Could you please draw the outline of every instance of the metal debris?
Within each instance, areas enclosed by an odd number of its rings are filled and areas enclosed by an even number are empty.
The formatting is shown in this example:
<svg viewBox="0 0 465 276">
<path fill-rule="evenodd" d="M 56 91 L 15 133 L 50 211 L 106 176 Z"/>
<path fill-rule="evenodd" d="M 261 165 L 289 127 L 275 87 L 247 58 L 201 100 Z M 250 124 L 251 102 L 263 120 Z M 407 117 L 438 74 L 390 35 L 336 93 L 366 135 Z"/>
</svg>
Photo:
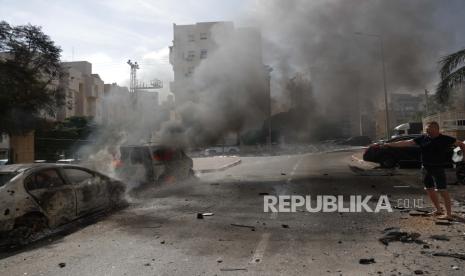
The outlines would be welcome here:
<svg viewBox="0 0 465 276">
<path fill-rule="evenodd" d="M 231 226 L 246 228 L 248 228 L 252 230 L 253 231 L 255 231 L 255 227 L 253 226 L 238 224 L 233 224 L 235 223 L 231 224 Z"/>
<path fill-rule="evenodd" d="M 445 235 L 432 235 L 429 237 L 435 240 L 446 241 L 450 241 L 450 239 Z"/>
<path fill-rule="evenodd" d="M 359 260 L 359 263 L 364 265 L 376 263 L 376 260 L 375 262 L 374 258 L 365 259 L 363 258 Z"/>
<path fill-rule="evenodd" d="M 450 257 L 459 259 L 464 260 L 465 260 L 465 253 L 456 253 L 440 252 L 435 252 L 431 255 L 435 256 Z"/>
<path fill-rule="evenodd" d="M 220 271 L 247 271 L 247 269 L 245 268 L 221 268 Z"/>
</svg>

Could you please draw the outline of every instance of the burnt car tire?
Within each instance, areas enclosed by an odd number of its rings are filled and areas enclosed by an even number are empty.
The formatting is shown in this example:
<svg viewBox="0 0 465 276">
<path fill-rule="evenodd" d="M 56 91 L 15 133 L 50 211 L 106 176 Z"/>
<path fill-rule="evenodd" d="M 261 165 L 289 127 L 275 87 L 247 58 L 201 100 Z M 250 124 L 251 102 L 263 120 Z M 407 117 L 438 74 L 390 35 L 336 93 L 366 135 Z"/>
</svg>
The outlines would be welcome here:
<svg viewBox="0 0 465 276">
<path fill-rule="evenodd" d="M 124 199 L 125 189 L 124 185 L 120 183 L 117 183 L 116 185 L 115 183 L 110 192 L 110 200 L 112 207 L 115 206 L 119 206 L 124 205 L 126 204 L 126 200 Z"/>
<path fill-rule="evenodd" d="M 40 232 L 48 228 L 47 219 L 41 215 L 33 215 L 27 215 L 22 217 L 18 219 L 15 223 L 14 229 L 9 233 L 9 240 L 12 244 L 17 245 L 25 245 L 29 243 L 35 239 Z"/>
</svg>

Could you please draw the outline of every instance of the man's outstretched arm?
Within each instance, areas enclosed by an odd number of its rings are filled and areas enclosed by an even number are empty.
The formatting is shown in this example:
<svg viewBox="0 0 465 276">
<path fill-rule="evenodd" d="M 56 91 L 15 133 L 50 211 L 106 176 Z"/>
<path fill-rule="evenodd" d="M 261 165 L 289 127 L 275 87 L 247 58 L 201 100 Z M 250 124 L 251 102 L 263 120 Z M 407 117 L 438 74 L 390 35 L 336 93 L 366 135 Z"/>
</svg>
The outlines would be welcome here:
<svg viewBox="0 0 465 276">
<path fill-rule="evenodd" d="M 410 140 L 405 140 L 389 143 L 385 143 L 384 146 L 389 147 L 409 147 L 417 145 L 413 139 Z"/>
</svg>

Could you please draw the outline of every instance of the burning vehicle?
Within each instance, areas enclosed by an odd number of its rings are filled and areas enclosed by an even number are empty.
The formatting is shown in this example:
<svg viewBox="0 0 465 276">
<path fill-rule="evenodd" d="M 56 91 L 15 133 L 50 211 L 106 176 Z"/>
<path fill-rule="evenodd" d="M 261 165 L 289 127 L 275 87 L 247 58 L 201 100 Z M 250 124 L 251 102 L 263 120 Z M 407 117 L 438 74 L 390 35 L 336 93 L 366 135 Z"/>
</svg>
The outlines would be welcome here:
<svg viewBox="0 0 465 276">
<path fill-rule="evenodd" d="M 193 168 L 193 160 L 180 148 L 157 145 L 128 145 L 120 147 L 120 158 L 114 157 L 113 164 L 117 177 L 125 181 L 141 184 L 159 183 L 166 182 L 171 182 L 179 180 L 184 180 L 194 175 Z"/>
<path fill-rule="evenodd" d="M 123 196 L 125 192 L 125 185 L 119 181 L 112 179 L 107 176 L 92 170 L 79 166 L 73 165 L 43 163 L 6 165 L 0 167 L 0 232 L 2 242 L 6 237 L 10 243 L 24 244 L 33 238 L 35 234 L 47 229 L 62 225 L 84 216 L 119 205 L 124 203 Z"/>
</svg>

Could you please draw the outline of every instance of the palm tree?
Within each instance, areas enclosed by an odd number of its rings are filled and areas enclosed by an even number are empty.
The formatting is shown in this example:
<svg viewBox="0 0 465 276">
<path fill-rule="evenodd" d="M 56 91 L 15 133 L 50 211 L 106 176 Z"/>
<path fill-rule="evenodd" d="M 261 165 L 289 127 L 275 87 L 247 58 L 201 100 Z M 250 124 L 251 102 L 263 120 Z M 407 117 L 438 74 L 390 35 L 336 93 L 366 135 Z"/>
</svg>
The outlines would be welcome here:
<svg viewBox="0 0 465 276">
<path fill-rule="evenodd" d="M 439 63 L 441 67 L 440 72 L 441 77 L 441 81 L 438 85 L 436 90 L 436 94 L 440 103 L 445 103 L 449 99 L 451 90 L 464 84 L 465 84 L 465 49 L 446 56 L 441 59 Z"/>
</svg>

